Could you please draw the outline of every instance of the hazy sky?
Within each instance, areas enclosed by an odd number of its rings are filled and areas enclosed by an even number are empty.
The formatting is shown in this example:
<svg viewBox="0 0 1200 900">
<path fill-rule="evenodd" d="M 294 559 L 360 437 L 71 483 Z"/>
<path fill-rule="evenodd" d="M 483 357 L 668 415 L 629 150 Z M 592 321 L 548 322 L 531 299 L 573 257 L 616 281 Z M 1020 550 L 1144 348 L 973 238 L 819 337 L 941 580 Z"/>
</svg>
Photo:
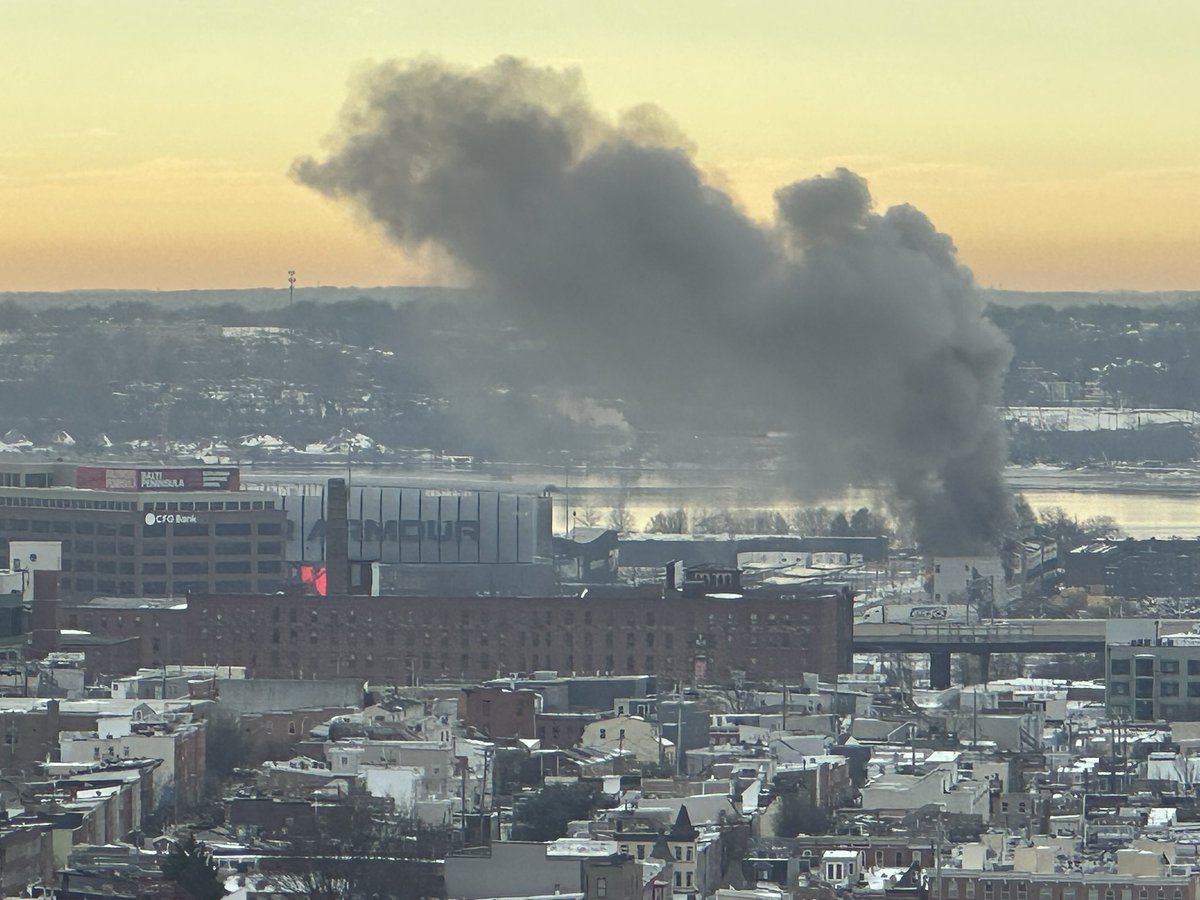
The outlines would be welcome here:
<svg viewBox="0 0 1200 900">
<path fill-rule="evenodd" d="M 647 100 L 662 106 L 696 142 L 699 160 L 755 214 L 767 215 L 775 187 L 843 164 L 866 176 L 880 205 L 913 202 L 952 236 L 983 285 L 1025 289 L 1200 289 L 1200 3 L 990 0 L 814 2 L 698 0 L 616 4 L 577 2 L 210 0 L 200 3 L 6 1 L 0 14 L 0 290 L 53 290 L 93 287 L 190 288 L 286 285 L 286 269 L 296 268 L 300 286 L 410 283 L 447 277 L 432 261 L 407 260 L 344 209 L 291 182 L 286 171 L 296 155 L 319 152 L 346 93 L 347 80 L 364 61 L 427 54 L 472 66 L 511 53 L 540 64 L 580 67 L 598 106 L 614 113 Z"/>
</svg>

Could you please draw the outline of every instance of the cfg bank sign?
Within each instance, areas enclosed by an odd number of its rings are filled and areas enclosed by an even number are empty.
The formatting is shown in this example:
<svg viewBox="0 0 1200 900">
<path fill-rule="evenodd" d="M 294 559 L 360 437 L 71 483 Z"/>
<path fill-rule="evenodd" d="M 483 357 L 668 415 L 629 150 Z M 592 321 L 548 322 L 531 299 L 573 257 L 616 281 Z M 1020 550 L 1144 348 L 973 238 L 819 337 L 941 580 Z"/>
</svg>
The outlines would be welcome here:
<svg viewBox="0 0 1200 900">
<path fill-rule="evenodd" d="M 193 514 L 167 513 L 161 513 L 147 512 L 144 517 L 145 525 L 150 526 L 165 524 L 189 524 L 198 522 L 197 517 Z"/>
</svg>

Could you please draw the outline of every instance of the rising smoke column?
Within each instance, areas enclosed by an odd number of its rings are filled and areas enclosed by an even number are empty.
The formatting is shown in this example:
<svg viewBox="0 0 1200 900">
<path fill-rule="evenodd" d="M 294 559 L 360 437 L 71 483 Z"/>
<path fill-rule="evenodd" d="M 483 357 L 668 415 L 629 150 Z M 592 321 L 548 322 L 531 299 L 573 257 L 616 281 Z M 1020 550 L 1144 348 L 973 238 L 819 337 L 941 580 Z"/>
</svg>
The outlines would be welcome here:
<svg viewBox="0 0 1200 900">
<path fill-rule="evenodd" d="M 326 159 L 298 159 L 292 172 L 300 182 L 361 207 L 405 249 L 433 245 L 443 249 L 528 329 L 562 352 L 577 376 L 613 395 L 635 396 L 667 427 L 706 430 L 708 422 L 736 416 L 794 434 L 793 476 L 823 485 L 886 482 L 895 511 L 912 521 L 923 548 L 940 553 L 974 553 L 998 545 L 1012 508 L 1002 478 L 1006 442 L 994 408 L 1011 351 L 1003 335 L 986 319 L 970 273 L 957 262 L 953 243 L 910 205 L 874 212 L 865 180 L 846 170 L 788 185 L 776 191 L 776 221 L 767 226 L 751 219 L 695 165 L 688 142 L 662 112 L 644 105 L 611 122 L 592 108 L 579 76 L 503 58 L 482 69 L 462 70 L 431 60 L 377 65 L 364 73 L 353 89 Z"/>
</svg>

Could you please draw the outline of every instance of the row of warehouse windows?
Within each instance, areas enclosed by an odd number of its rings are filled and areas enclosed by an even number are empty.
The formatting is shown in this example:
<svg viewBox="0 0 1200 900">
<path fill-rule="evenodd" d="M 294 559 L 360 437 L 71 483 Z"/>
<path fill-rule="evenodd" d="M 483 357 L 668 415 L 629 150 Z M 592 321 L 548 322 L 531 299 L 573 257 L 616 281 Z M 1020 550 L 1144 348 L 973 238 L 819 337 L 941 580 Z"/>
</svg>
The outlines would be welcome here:
<svg viewBox="0 0 1200 900">
<path fill-rule="evenodd" d="M 1134 660 L 1127 658 L 1112 658 L 1110 665 L 1110 671 L 1112 675 L 1130 675 L 1132 668 L 1137 676 L 1154 676 L 1156 658 L 1148 656 L 1141 656 Z M 1157 671 L 1163 674 L 1179 674 L 1181 661 L 1177 659 L 1158 659 Z M 1200 676 L 1200 658 L 1186 659 L 1186 668 L 1188 676 Z M 1131 667 L 1131 662 L 1136 664 Z"/>
<path fill-rule="evenodd" d="M 80 559 L 73 561 L 63 561 L 63 572 L 85 573 L 96 572 L 110 574 L 134 574 L 135 568 L 133 563 L 124 561 Z M 259 561 L 255 564 L 248 560 L 218 560 L 213 565 L 212 570 L 219 574 L 248 574 L 255 570 L 260 574 L 279 574 L 282 570 L 282 563 L 277 560 L 269 560 Z M 169 570 L 174 574 L 206 574 L 210 571 L 208 562 L 188 562 L 174 562 Z M 144 562 L 140 568 L 143 575 L 165 575 L 168 570 L 167 562 Z"/>
<path fill-rule="evenodd" d="M 176 580 L 169 586 L 172 594 L 180 594 L 190 592 L 205 593 L 213 590 L 224 593 L 248 593 L 256 589 L 251 579 L 236 579 L 211 582 L 207 580 Z M 105 579 L 76 578 L 73 587 L 80 591 L 94 591 L 100 594 L 131 595 L 135 593 L 135 582 L 127 580 L 118 581 Z M 143 581 L 141 593 L 149 595 L 166 594 L 168 590 L 168 583 L 164 581 Z M 273 580 L 258 582 L 257 591 L 273 591 L 279 587 L 279 583 Z M 71 579 L 63 579 L 61 583 L 64 588 L 72 588 Z"/>
<path fill-rule="evenodd" d="M 69 498 L 0 496 L 0 506 L 34 507 L 39 508 L 112 510 L 120 511 L 132 511 L 138 507 L 134 501 Z M 219 511 L 276 509 L 275 500 L 237 501 L 162 501 L 141 503 L 142 511 Z"/>
<path fill-rule="evenodd" d="M 1 518 L 0 528 L 9 531 L 27 531 L 50 534 L 93 534 L 130 537 L 134 535 L 134 526 L 130 524 L 54 521 L 13 518 Z M 172 525 L 173 535 L 178 537 L 207 536 L 214 533 L 218 536 L 237 536 L 255 533 L 266 536 L 278 536 L 282 534 L 282 524 L 277 522 L 261 522 L 254 528 L 251 523 L 238 522 L 212 524 L 206 523 L 184 523 Z M 145 526 L 143 533 L 146 537 L 165 536 L 167 525 Z"/>
</svg>

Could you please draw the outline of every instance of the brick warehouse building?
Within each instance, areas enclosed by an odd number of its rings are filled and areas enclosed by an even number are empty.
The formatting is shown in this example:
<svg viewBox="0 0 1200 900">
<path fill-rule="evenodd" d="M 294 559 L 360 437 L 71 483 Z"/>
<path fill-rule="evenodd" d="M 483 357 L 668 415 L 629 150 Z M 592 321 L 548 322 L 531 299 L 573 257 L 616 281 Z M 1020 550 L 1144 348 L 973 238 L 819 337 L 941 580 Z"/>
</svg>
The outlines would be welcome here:
<svg viewBox="0 0 1200 900">
<path fill-rule="evenodd" d="M 135 600 L 63 608 L 61 627 L 86 631 L 96 640 L 129 640 L 128 669 L 179 664 L 245 665 L 255 677 L 294 678 L 358 677 L 378 682 L 408 683 L 446 677 L 475 681 L 511 673 L 545 670 L 657 675 L 673 680 L 719 683 L 740 672 L 750 679 L 796 678 L 805 671 L 828 677 L 850 670 L 852 654 L 852 595 L 846 588 L 830 587 L 806 593 L 726 599 L 632 590 L 601 597 L 465 597 L 461 598 L 275 595 L 192 595 L 185 606 L 143 606 Z"/>
</svg>

